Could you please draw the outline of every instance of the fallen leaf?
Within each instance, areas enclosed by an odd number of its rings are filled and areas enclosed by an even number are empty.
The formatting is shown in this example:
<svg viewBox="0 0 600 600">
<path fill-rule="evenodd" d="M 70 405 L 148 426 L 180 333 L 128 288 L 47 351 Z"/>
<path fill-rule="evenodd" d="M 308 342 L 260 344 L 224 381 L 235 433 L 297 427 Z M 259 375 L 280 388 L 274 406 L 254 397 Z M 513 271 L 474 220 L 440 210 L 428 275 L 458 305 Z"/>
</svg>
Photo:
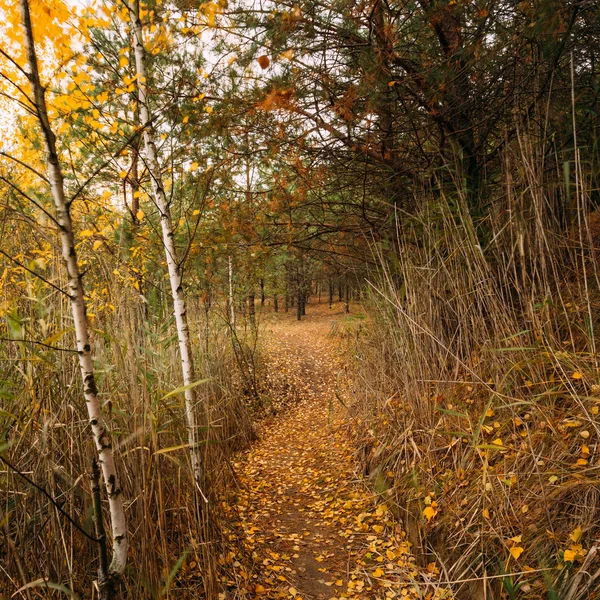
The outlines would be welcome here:
<svg viewBox="0 0 600 600">
<path fill-rule="evenodd" d="M 437 511 L 431 506 L 427 506 L 423 511 L 423 515 L 424 515 L 428 522 L 430 522 L 432 518 L 436 515 Z"/>
<path fill-rule="evenodd" d="M 510 548 L 510 552 L 512 556 L 516 559 L 517 559 L 521 556 L 524 551 L 524 548 L 519 546 L 514 546 Z"/>
<path fill-rule="evenodd" d="M 582 530 L 581 526 L 577 526 L 570 534 L 569 536 L 572 541 L 576 543 L 580 541 L 582 534 Z"/>
</svg>

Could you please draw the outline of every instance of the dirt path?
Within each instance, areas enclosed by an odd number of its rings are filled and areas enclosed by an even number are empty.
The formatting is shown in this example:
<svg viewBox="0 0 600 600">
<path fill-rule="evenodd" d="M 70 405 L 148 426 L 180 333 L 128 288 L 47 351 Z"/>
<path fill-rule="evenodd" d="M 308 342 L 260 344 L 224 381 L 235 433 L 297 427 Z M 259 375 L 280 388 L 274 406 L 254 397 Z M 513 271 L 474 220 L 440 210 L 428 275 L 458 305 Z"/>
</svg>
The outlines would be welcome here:
<svg viewBox="0 0 600 600">
<path fill-rule="evenodd" d="M 248 584 L 250 597 L 313 599 L 362 598 L 443 598 L 431 581 L 432 575 L 419 573 L 404 534 L 383 502 L 378 500 L 358 476 L 342 407 L 336 396 L 338 384 L 346 377 L 335 339 L 330 335 L 334 322 L 341 322 L 345 315 L 323 306 L 309 307 L 309 315 L 302 323 L 284 315 L 268 323 L 269 334 L 268 349 L 272 386 L 295 399 L 295 403 L 262 427 L 259 440 L 236 466 L 244 485 L 236 503 L 240 518 L 238 525 L 244 530 L 247 547 L 256 567 Z"/>
</svg>

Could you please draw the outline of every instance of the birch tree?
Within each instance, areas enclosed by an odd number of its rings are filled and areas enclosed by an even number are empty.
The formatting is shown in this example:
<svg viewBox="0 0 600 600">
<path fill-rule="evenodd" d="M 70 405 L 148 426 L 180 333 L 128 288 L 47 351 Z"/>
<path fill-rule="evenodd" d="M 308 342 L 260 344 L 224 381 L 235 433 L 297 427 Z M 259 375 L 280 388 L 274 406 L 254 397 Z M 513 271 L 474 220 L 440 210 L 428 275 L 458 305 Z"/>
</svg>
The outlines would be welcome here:
<svg viewBox="0 0 600 600">
<path fill-rule="evenodd" d="M 139 111 L 143 133 L 144 149 L 146 166 L 151 179 L 153 199 L 159 211 L 163 243 L 168 270 L 175 316 L 184 386 L 185 408 L 185 415 L 193 474 L 200 493 L 202 493 L 203 472 L 202 461 L 198 445 L 195 409 L 196 402 L 194 365 L 192 347 L 189 331 L 185 298 L 182 283 L 182 265 L 178 260 L 169 201 L 166 194 L 159 161 L 156 140 L 156 135 L 147 92 L 147 74 L 139 0 L 134 0 L 129 5 L 132 29 L 138 91 Z"/>
<path fill-rule="evenodd" d="M 56 145 L 56 138 L 49 119 L 45 96 L 45 90 L 40 78 L 28 0 L 19 0 L 24 31 L 28 70 L 27 75 L 32 89 L 34 110 L 40 125 L 46 153 L 46 163 L 52 196 L 55 206 L 63 260 L 67 271 L 68 290 L 76 337 L 76 344 L 85 400 L 91 429 L 97 451 L 109 507 L 112 535 L 112 561 L 106 570 L 101 564 L 100 575 L 100 597 L 107 600 L 112 597 L 116 585 L 124 571 L 127 559 L 128 535 L 121 488 L 116 469 L 109 432 L 103 419 L 91 352 L 89 330 L 86 314 L 86 305 L 81 273 L 79 269 L 70 206 L 65 194 L 64 180 Z"/>
</svg>

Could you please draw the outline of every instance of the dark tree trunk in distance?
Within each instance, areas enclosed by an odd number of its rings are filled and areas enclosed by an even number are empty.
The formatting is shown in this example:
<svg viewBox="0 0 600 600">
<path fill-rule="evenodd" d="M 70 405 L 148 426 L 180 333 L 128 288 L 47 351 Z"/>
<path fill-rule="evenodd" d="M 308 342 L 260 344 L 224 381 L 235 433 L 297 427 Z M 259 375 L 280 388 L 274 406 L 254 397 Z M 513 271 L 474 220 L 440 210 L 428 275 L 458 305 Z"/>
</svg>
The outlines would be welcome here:
<svg viewBox="0 0 600 600">
<path fill-rule="evenodd" d="M 256 327 L 255 306 L 255 296 L 253 291 L 248 294 L 248 315 L 250 324 L 253 329 Z"/>
<path fill-rule="evenodd" d="M 345 311 L 347 315 L 350 311 L 349 302 L 350 304 L 350 288 L 349 284 L 346 283 L 345 288 Z"/>
<path fill-rule="evenodd" d="M 334 295 L 334 283 L 332 279 L 330 279 L 329 282 L 329 308 L 331 309 L 332 307 Z"/>
</svg>

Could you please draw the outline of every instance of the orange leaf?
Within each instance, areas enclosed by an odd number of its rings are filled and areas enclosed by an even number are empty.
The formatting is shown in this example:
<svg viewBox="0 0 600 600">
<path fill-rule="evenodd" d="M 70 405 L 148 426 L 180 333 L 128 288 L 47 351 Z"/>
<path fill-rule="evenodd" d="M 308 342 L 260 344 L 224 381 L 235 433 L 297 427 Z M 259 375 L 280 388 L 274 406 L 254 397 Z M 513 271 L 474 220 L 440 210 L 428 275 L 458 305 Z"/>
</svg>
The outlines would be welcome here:
<svg viewBox="0 0 600 600">
<path fill-rule="evenodd" d="M 431 520 L 435 515 L 437 511 L 431 506 L 427 506 L 423 511 L 423 514 L 426 518 L 429 523 Z"/>
</svg>

